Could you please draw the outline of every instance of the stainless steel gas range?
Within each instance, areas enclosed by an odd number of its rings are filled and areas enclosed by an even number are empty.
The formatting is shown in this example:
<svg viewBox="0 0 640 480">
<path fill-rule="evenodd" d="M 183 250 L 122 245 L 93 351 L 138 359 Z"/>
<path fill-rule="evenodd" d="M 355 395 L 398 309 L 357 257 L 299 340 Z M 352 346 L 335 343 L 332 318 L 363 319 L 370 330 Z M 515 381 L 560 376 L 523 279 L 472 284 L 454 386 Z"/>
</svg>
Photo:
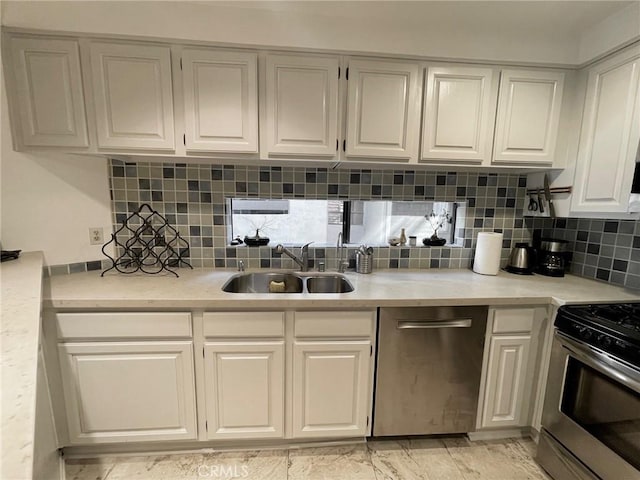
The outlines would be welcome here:
<svg viewBox="0 0 640 480">
<path fill-rule="evenodd" d="M 640 480 L 640 303 L 620 304 L 565 306 L 558 309 L 542 422 L 542 430 L 536 459 L 555 480 L 595 479 L 610 480 Z"/>
</svg>

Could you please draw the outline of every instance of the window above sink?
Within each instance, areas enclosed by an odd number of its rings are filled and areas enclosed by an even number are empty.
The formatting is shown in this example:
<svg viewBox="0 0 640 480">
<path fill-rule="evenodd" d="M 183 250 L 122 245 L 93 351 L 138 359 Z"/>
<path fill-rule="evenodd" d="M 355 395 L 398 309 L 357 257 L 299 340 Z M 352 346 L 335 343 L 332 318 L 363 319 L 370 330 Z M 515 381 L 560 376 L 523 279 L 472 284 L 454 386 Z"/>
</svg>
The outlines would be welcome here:
<svg viewBox="0 0 640 480">
<path fill-rule="evenodd" d="M 314 246 L 335 245 L 338 234 L 342 232 L 345 243 L 378 246 L 386 246 L 391 237 L 399 237 L 404 227 L 408 246 L 410 236 L 416 236 L 417 246 L 422 245 L 422 239 L 429 237 L 434 233 L 432 224 L 427 217 L 433 212 L 437 215 L 445 213 L 449 216 L 438 230 L 438 236 L 446 240 L 448 245 L 456 243 L 454 236 L 458 207 L 462 204 L 454 202 L 419 201 L 363 200 L 271 199 L 228 198 L 228 228 L 229 242 L 237 237 L 254 236 L 259 230 L 259 236 L 270 238 L 270 245 L 282 244 L 301 245 L 314 241 Z"/>
</svg>

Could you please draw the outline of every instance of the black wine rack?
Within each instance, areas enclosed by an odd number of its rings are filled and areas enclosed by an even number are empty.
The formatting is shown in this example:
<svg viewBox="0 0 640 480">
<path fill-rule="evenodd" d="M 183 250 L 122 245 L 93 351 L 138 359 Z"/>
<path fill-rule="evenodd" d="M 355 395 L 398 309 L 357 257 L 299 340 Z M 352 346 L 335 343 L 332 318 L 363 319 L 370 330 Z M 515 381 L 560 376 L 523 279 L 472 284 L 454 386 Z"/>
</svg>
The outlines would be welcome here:
<svg viewBox="0 0 640 480">
<path fill-rule="evenodd" d="M 185 266 L 194 269 L 187 260 L 189 256 L 189 244 L 169 222 L 166 218 L 153 209 L 147 204 L 142 204 L 138 209 L 123 221 L 121 226 L 111 235 L 111 240 L 103 245 L 102 252 L 112 262 L 111 266 L 103 271 L 101 276 L 112 270 L 125 274 L 133 274 L 137 272 L 148 274 L 158 274 L 165 271 L 179 277 L 174 269 Z M 117 255 L 116 259 L 106 252 L 107 247 L 113 243 Z"/>
</svg>

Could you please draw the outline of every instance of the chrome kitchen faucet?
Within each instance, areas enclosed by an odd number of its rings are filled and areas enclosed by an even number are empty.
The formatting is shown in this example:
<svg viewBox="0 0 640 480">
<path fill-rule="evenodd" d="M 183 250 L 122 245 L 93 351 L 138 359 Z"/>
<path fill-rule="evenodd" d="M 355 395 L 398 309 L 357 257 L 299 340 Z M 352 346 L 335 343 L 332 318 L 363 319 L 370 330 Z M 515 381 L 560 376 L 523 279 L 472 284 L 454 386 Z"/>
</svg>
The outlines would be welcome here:
<svg viewBox="0 0 640 480">
<path fill-rule="evenodd" d="M 275 252 L 279 254 L 284 254 L 288 256 L 294 260 L 301 268 L 301 272 L 307 272 L 309 269 L 309 258 L 308 249 L 309 245 L 314 242 L 310 242 L 302 246 L 301 253 L 301 258 L 299 258 L 289 250 L 282 245 L 283 244 L 278 244 L 274 249 Z"/>
</svg>

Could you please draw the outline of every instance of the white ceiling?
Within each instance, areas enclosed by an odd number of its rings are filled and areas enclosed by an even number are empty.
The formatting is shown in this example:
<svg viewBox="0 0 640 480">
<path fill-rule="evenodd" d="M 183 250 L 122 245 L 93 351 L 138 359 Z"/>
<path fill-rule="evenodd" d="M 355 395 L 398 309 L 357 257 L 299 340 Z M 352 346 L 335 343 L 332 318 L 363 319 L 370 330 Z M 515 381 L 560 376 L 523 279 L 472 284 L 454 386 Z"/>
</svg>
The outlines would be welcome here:
<svg viewBox="0 0 640 480">
<path fill-rule="evenodd" d="M 241 1 L 191 2 L 215 8 L 222 6 L 286 13 L 296 12 L 303 15 L 336 16 L 358 20 L 381 20 L 391 23 L 403 23 L 409 25 L 436 26 L 440 29 L 446 26 L 452 29 L 466 28 L 501 29 L 508 25 L 515 30 L 536 33 L 540 35 L 555 34 L 559 29 L 573 35 L 578 35 L 590 27 L 637 1 L 597 0 L 584 1 L 580 0 L 550 1 L 543 0 L 465 1 L 455 0 L 423 1 L 368 1 L 364 0 L 336 1 L 301 0 L 291 1 L 268 1 Z"/>
<path fill-rule="evenodd" d="M 275 48 L 295 48 L 410 56 L 478 61 L 565 65 L 581 65 L 634 40 L 640 39 L 640 1 L 548 1 L 542 0 L 478 1 L 327 1 L 309 0 L 287 1 L 88 1 L 28 1 L 0 0 L 3 26 L 98 34 L 132 35 L 244 45 L 263 45 Z"/>
</svg>

